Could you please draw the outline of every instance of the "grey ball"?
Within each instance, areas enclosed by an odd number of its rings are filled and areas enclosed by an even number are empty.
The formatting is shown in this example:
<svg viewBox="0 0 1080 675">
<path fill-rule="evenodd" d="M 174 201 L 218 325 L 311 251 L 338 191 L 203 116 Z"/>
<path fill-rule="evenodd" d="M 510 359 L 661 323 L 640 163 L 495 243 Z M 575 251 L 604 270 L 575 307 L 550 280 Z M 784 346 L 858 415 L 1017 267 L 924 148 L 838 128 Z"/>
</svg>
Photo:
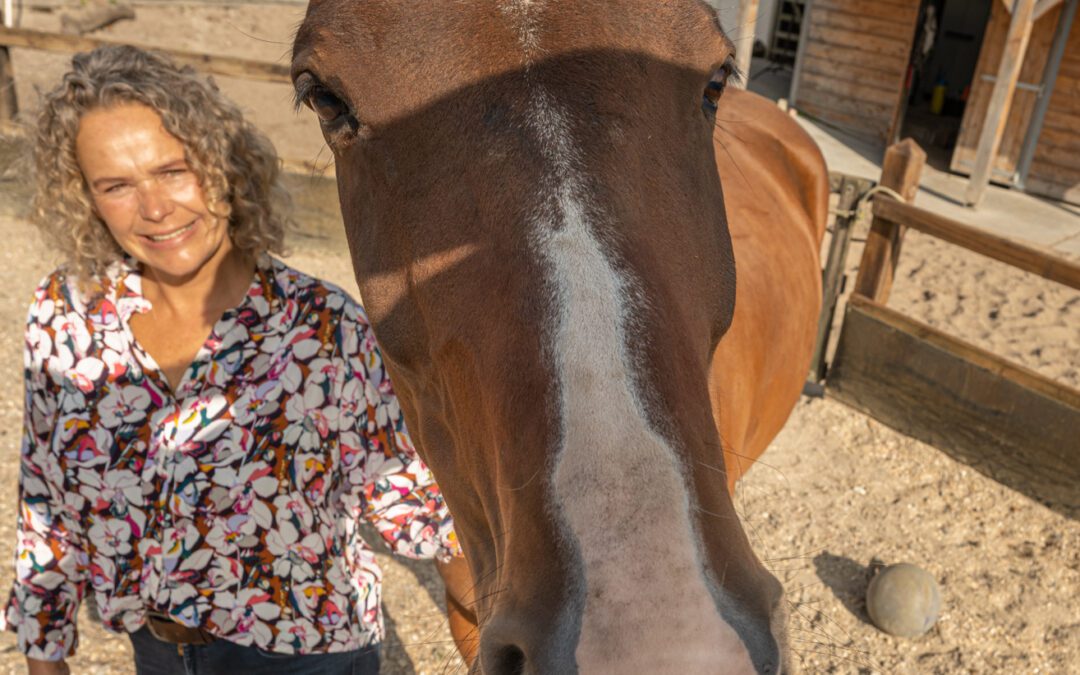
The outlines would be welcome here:
<svg viewBox="0 0 1080 675">
<path fill-rule="evenodd" d="M 921 635 L 931 628 L 941 614 L 941 595 L 937 582 L 930 573 L 912 564 L 900 563 L 886 567 L 871 580 L 866 595 L 867 608 L 871 619 L 878 628 L 892 635 L 909 638 Z"/>
</svg>

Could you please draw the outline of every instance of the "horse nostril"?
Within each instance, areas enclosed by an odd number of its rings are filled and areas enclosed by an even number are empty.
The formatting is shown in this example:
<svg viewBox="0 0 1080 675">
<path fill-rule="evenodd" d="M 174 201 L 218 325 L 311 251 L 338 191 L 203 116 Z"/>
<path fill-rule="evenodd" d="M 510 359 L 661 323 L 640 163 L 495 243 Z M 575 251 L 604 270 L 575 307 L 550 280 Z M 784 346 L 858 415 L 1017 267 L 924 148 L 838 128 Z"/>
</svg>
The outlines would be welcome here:
<svg viewBox="0 0 1080 675">
<path fill-rule="evenodd" d="M 523 625 L 518 617 L 503 616 L 491 620 L 482 632 L 480 654 L 480 671 L 484 675 L 524 675 L 528 662 L 526 647 L 530 644 L 529 636 L 535 633 Z"/>
<path fill-rule="evenodd" d="M 526 675 L 569 674 L 577 672 L 575 653 L 577 641 L 575 622 L 552 620 L 538 612 L 525 613 L 515 609 L 505 609 L 489 619 L 481 630 L 479 659 L 474 663 L 474 671 L 486 675 Z"/>
<path fill-rule="evenodd" d="M 523 650 L 515 645 L 506 645 L 494 651 L 494 661 L 490 671 L 484 670 L 494 675 L 521 675 L 524 673 L 526 660 Z"/>
</svg>

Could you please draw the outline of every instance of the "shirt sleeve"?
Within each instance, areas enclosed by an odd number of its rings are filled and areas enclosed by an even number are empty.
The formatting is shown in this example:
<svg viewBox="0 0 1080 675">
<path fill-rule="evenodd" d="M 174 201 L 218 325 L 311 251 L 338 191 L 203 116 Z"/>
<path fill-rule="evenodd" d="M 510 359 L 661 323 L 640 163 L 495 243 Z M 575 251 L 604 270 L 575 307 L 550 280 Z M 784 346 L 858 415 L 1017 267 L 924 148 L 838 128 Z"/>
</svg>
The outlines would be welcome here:
<svg viewBox="0 0 1080 675">
<path fill-rule="evenodd" d="M 78 638 L 75 619 L 85 580 L 85 556 L 63 513 L 64 495 L 62 467 L 50 446 L 56 420 L 59 388 L 47 371 L 47 360 L 55 354 L 55 336 L 49 322 L 58 303 L 49 297 L 48 286 L 44 285 L 37 291 L 27 324 L 24 356 L 25 376 L 24 423 L 18 496 L 17 539 L 15 550 L 15 581 L 6 607 L 0 619 L 3 627 L 16 633 L 20 650 L 32 659 L 58 661 L 74 653 Z"/>
<path fill-rule="evenodd" d="M 342 326 L 343 354 L 346 358 L 344 397 L 343 407 L 355 410 L 355 433 L 342 433 L 342 461 L 346 469 L 354 513 L 371 522 L 394 553 L 413 558 L 438 558 L 443 560 L 462 554 L 453 527 L 453 520 L 430 470 L 418 456 L 408 433 L 399 404 L 383 365 L 380 352 L 361 309 L 354 311 L 347 311 Z"/>
</svg>

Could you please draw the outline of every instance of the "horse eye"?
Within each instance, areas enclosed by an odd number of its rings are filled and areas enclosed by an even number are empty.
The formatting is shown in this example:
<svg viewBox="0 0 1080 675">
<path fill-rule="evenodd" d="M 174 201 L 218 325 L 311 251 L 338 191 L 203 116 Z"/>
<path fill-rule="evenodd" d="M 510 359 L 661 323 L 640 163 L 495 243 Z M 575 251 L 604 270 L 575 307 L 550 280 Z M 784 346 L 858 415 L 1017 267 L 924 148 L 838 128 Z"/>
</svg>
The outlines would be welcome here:
<svg viewBox="0 0 1080 675">
<path fill-rule="evenodd" d="M 734 71 L 734 65 L 729 61 L 725 63 L 714 72 L 704 91 L 702 103 L 703 110 L 707 113 L 714 113 L 717 108 L 718 102 L 725 90 L 729 79 Z"/>
<path fill-rule="evenodd" d="M 339 118 L 348 113 L 348 108 L 343 101 L 331 92 L 321 87 L 316 87 L 310 92 L 305 100 L 307 104 L 318 116 L 323 122 L 331 122 Z"/>
</svg>

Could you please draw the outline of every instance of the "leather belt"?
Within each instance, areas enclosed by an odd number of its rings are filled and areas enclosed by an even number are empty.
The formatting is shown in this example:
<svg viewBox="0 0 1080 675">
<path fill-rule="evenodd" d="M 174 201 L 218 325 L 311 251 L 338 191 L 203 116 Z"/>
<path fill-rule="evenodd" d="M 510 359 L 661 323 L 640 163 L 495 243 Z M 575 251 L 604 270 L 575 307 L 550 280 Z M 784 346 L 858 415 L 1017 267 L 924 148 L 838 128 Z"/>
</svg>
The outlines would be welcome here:
<svg viewBox="0 0 1080 675">
<path fill-rule="evenodd" d="M 204 629 L 185 626 L 176 622 L 168 615 L 157 610 L 147 609 L 145 613 L 146 625 L 153 637 L 163 642 L 180 646 L 187 645 L 205 645 L 214 642 L 217 638 Z"/>
</svg>

